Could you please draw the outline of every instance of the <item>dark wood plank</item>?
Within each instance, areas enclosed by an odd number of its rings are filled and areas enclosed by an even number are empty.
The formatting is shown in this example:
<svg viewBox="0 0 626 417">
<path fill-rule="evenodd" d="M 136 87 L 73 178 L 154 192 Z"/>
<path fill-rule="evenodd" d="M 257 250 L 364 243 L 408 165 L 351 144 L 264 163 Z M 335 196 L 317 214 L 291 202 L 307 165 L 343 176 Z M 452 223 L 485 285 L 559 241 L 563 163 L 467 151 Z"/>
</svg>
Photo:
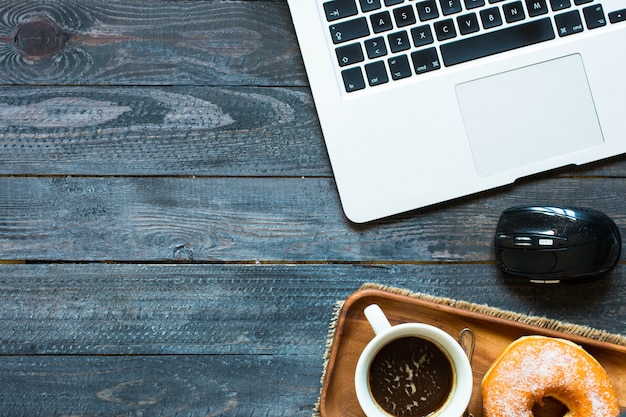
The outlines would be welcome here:
<svg viewBox="0 0 626 417">
<path fill-rule="evenodd" d="M 310 417 L 319 393 L 321 365 L 320 357 L 312 358 L 304 355 L 276 356 L 235 355 L 217 356 L 204 355 L 184 356 L 90 356 L 2 357 L 0 364 L 0 415 L 14 417 L 25 416 L 179 416 L 184 417 L 255 416 Z"/>
<path fill-rule="evenodd" d="M 1 2 L 0 10 L 0 84 L 113 85 L 305 85 L 304 69 L 295 38 L 286 2 L 264 1 L 158 1 L 78 1 L 66 0 L 53 3 L 42 1 Z M 38 37 L 32 33 L 47 33 L 45 37 Z"/>
<path fill-rule="evenodd" d="M 623 201 L 626 184 L 621 178 L 598 178 L 581 181 L 575 177 L 537 180 L 483 194 L 478 198 L 470 198 L 364 225 L 353 225 L 343 217 L 333 181 L 325 178 L 69 178 L 0 178 L 0 260 L 59 261 L 178 261 L 201 262 L 259 261 L 424 262 L 490 261 L 494 259 L 492 244 L 497 221 L 503 209 L 520 204 L 548 204 L 586 206 L 603 210 L 623 229 L 626 225 Z"/>
<path fill-rule="evenodd" d="M 0 175 L 93 175 L 226 176 L 332 176 L 312 99 L 308 90 L 303 88 L 207 87 L 157 87 L 135 88 L 109 87 L 8 87 L 0 87 Z M 619 157 L 582 167 L 564 169 L 543 176 L 574 176 L 578 177 L 613 176 L 624 177 L 626 157 Z"/>
<path fill-rule="evenodd" d="M 114 175 L 277 176 L 331 176 L 328 160 L 310 94 L 303 88 L 211 88 L 189 87 L 175 88 L 49 87 L 0 87 L 0 175 Z"/>
<path fill-rule="evenodd" d="M 343 300 L 367 282 L 375 283 L 499 308 L 593 327 L 615 333 L 626 334 L 626 317 L 623 300 L 626 295 L 626 271 L 622 265 L 604 279 L 584 285 L 529 285 L 526 281 L 501 275 L 494 264 L 397 264 L 359 265 L 318 263 L 299 265 L 228 265 L 218 264 L 196 265 L 87 264 L 0 265 L 0 355 L 50 355 L 59 354 L 82 355 L 276 355 L 311 356 L 309 366 L 320 370 L 328 327 L 336 301 Z"/>
</svg>

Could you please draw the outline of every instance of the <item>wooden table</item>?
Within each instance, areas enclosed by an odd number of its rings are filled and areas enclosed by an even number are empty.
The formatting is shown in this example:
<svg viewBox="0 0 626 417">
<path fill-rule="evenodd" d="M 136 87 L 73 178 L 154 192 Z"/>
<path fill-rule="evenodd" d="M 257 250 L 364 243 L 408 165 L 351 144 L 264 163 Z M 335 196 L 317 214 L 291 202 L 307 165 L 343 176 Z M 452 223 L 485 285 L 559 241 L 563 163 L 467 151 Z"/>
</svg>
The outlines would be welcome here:
<svg viewBox="0 0 626 417">
<path fill-rule="evenodd" d="M 318 398 L 327 331 L 336 301 L 344 299 L 368 281 L 591 326 L 616 333 L 626 333 L 626 271 L 623 264 L 602 281 L 583 285 L 539 286 L 502 276 L 495 266 L 492 239 L 499 213 L 510 206 L 529 203 L 590 206 L 610 214 L 626 235 L 626 161 L 624 157 L 538 176 L 501 189 L 365 225 L 354 225 L 343 217 L 286 1 L 14 1 L 2 0 L 0 12 L 0 416 L 309 416 Z"/>
</svg>

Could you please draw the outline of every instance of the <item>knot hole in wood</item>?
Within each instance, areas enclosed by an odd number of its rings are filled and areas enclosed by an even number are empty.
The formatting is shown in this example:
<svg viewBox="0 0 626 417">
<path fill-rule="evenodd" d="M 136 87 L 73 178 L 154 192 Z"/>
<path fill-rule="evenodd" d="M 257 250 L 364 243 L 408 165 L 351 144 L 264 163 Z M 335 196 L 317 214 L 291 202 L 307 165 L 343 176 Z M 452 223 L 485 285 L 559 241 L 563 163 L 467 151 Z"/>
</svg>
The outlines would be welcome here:
<svg viewBox="0 0 626 417">
<path fill-rule="evenodd" d="M 49 19 L 44 18 L 20 23 L 16 29 L 13 40 L 15 46 L 19 53 L 31 59 L 36 60 L 48 58 L 52 57 L 63 48 L 64 40 L 63 32 L 56 23 Z"/>
</svg>

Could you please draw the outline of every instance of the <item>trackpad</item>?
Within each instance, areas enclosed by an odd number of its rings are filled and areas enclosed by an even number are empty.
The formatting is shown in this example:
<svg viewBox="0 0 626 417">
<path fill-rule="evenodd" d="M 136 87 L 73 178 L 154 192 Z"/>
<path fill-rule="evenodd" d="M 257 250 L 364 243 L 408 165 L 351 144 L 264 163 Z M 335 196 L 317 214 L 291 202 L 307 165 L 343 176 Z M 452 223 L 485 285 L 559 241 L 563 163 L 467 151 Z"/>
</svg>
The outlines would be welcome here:
<svg viewBox="0 0 626 417">
<path fill-rule="evenodd" d="M 484 176 L 495 174 L 601 144 L 604 142 L 581 56 L 576 54 L 457 85 L 456 91 L 478 174 Z"/>
</svg>

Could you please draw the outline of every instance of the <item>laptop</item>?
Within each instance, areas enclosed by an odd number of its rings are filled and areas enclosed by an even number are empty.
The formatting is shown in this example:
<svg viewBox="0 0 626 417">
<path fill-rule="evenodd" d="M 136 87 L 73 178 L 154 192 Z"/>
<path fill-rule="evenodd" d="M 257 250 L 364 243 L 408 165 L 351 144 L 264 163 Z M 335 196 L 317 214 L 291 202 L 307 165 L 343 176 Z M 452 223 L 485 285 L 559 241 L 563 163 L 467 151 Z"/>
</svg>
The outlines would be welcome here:
<svg viewBox="0 0 626 417">
<path fill-rule="evenodd" d="M 519 178 L 568 165 L 586 163 L 626 153 L 626 0 L 288 0 L 344 213 L 353 222 L 362 223 L 465 196 L 512 183 Z"/>
</svg>

